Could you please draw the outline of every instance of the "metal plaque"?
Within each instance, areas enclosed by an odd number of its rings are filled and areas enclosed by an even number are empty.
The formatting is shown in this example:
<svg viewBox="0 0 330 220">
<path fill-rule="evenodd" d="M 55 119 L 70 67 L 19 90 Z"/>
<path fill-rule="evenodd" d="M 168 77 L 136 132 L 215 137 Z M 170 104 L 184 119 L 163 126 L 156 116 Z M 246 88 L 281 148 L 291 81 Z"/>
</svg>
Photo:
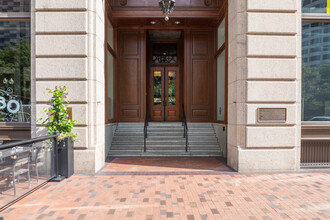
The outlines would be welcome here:
<svg viewBox="0 0 330 220">
<path fill-rule="evenodd" d="M 258 122 L 286 122 L 287 120 L 287 108 L 258 108 Z"/>
</svg>

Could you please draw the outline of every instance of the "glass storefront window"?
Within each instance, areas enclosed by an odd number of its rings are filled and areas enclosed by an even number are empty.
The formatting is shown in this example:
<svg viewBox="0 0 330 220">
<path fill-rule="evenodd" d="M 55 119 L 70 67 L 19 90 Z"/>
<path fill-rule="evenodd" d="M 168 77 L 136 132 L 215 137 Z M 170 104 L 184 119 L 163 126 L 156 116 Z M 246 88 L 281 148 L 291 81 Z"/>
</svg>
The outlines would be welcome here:
<svg viewBox="0 0 330 220">
<path fill-rule="evenodd" d="M 218 36 L 218 50 L 225 42 L 226 35 L 225 32 L 225 20 L 224 18 L 218 28 L 218 32 L 217 30 L 218 34 L 217 34 Z"/>
<path fill-rule="evenodd" d="M 327 4 L 328 1 L 326 0 L 302 0 L 302 12 L 305 13 L 330 13 L 330 5 Z"/>
<path fill-rule="evenodd" d="M 113 44 L 114 42 L 114 32 L 113 27 L 109 19 L 107 19 L 107 42 L 113 50 L 114 46 Z"/>
<path fill-rule="evenodd" d="M 306 42 L 302 47 L 303 52 L 302 56 L 303 60 L 302 65 L 302 121 L 330 121 L 330 53 L 329 49 L 330 45 L 330 34 L 328 30 L 330 27 L 330 23 L 303 23 L 302 33 L 303 35 L 303 41 Z M 322 39 L 316 41 L 314 39 Z"/>
<path fill-rule="evenodd" d="M 0 22 L 0 122 L 30 122 L 31 115 L 30 106 L 30 22 L 3 21 L 5 22 Z M 2 1 L 3 4 L 9 1 Z"/>
<path fill-rule="evenodd" d="M 219 121 L 223 121 L 225 118 L 225 51 L 223 51 L 217 58 L 217 120 Z"/>
<path fill-rule="evenodd" d="M 0 12 L 30 12 L 31 0 L 0 0 Z"/>
<path fill-rule="evenodd" d="M 107 86 L 108 92 L 107 90 L 108 106 L 108 120 L 114 119 L 114 59 L 111 53 L 108 50 L 107 55 Z"/>
</svg>

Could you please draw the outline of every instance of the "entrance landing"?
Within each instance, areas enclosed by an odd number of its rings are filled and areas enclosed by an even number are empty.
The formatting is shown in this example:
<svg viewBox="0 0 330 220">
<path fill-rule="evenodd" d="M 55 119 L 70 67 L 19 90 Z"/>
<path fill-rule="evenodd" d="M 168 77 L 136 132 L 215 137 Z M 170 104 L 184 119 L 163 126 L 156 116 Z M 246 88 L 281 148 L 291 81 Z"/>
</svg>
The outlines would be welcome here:
<svg viewBox="0 0 330 220">
<path fill-rule="evenodd" d="M 234 172 L 224 164 L 222 158 L 202 158 L 172 157 L 164 158 L 160 157 L 158 158 L 116 158 L 112 159 L 110 163 L 98 174 L 103 175 L 105 174 L 110 175 L 125 175 L 123 174 L 132 175 L 152 175 L 156 174 L 171 175 L 210 175 L 228 172 Z"/>
</svg>

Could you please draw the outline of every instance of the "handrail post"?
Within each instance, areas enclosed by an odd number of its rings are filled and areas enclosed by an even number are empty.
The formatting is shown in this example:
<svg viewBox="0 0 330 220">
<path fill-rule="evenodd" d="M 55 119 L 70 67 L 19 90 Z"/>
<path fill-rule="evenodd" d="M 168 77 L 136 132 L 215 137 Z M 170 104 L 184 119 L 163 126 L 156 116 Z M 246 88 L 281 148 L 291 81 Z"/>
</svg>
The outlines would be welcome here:
<svg viewBox="0 0 330 220">
<path fill-rule="evenodd" d="M 57 179 L 58 176 L 58 140 L 57 135 L 54 139 L 54 145 L 55 161 L 55 173 Z M 55 130 L 54 135 L 55 135 L 57 134 Z"/>
<path fill-rule="evenodd" d="M 186 138 L 186 152 L 188 152 L 188 129 L 186 117 L 184 109 L 184 104 L 182 104 L 182 126 L 184 126 L 184 138 Z"/>
<path fill-rule="evenodd" d="M 144 152 L 146 152 L 146 138 L 148 137 L 147 132 L 148 132 L 147 127 L 149 125 L 148 120 L 148 104 L 146 107 L 145 121 L 144 126 Z"/>
<path fill-rule="evenodd" d="M 186 152 L 188 152 L 188 128 L 186 128 L 186 133 L 187 131 L 186 136 Z"/>
</svg>

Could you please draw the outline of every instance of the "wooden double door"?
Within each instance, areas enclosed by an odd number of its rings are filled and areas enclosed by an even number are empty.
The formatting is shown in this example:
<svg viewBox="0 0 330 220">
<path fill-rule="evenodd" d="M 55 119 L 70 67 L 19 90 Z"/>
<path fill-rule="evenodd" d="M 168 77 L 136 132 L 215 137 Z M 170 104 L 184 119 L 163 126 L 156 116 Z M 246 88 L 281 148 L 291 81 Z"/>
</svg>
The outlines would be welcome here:
<svg viewBox="0 0 330 220">
<path fill-rule="evenodd" d="M 149 113 L 151 121 L 179 121 L 180 117 L 181 104 L 180 99 L 180 78 L 179 67 L 160 66 L 150 68 L 149 81 L 149 90 L 148 88 L 149 100 L 148 104 L 149 106 Z"/>
</svg>

